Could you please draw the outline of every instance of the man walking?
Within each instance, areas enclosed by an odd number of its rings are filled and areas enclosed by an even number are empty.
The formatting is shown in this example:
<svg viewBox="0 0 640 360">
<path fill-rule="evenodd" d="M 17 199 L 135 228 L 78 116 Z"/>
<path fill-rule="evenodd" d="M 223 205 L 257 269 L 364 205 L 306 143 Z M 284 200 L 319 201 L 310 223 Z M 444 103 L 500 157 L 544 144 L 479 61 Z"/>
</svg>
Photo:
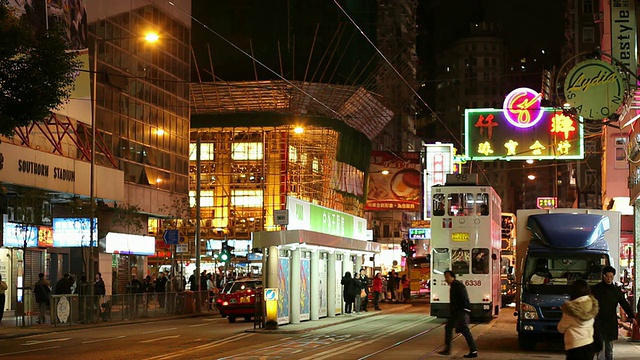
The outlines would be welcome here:
<svg viewBox="0 0 640 360">
<path fill-rule="evenodd" d="M 44 273 L 39 273 L 39 280 L 35 283 L 34 288 L 34 292 L 39 309 L 39 313 L 36 322 L 39 324 L 44 324 L 46 321 L 46 317 L 47 307 L 49 303 L 49 298 L 51 290 L 49 282 L 44 278 Z"/>
<path fill-rule="evenodd" d="M 610 266 L 605 266 L 602 271 L 602 281 L 592 287 L 592 295 L 598 300 L 599 306 L 599 311 L 595 321 L 594 332 L 594 340 L 604 342 L 604 348 L 598 355 L 598 360 L 613 360 L 613 341 L 618 340 L 618 320 L 617 307 L 619 304 L 627 314 L 629 318 L 635 322 L 635 315 L 631 305 L 628 302 L 624 293 L 620 287 L 613 283 L 616 270 Z M 596 349 L 602 349 L 601 345 L 596 343 Z"/>
<path fill-rule="evenodd" d="M 444 272 L 445 280 L 450 287 L 450 316 L 445 328 L 445 349 L 439 352 L 440 355 L 450 355 L 451 351 L 452 333 L 455 328 L 457 333 L 461 333 L 467 342 L 470 352 L 462 357 L 467 358 L 478 358 L 478 353 L 476 343 L 468 327 L 469 320 L 470 304 L 466 287 L 461 282 L 456 280 L 455 274 L 452 271 L 448 270 Z"/>
</svg>

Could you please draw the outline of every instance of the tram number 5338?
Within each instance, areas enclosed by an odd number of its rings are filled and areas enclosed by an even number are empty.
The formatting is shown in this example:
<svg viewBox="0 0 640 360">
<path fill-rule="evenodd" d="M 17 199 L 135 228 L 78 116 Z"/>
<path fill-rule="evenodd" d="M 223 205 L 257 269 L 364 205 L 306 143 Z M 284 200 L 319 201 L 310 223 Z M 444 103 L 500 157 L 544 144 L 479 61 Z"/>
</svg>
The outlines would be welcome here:
<svg viewBox="0 0 640 360">
<path fill-rule="evenodd" d="M 482 281 L 480 280 L 465 280 L 464 283 L 465 286 L 480 286 L 482 285 Z"/>
</svg>

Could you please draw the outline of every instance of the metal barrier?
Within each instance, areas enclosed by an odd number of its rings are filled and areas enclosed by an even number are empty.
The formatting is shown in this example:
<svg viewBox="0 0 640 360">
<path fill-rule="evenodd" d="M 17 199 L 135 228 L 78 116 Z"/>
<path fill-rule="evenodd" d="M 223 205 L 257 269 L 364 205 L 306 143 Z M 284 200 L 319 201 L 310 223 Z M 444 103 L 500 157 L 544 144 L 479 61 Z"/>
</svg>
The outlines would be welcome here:
<svg viewBox="0 0 640 360">
<path fill-rule="evenodd" d="M 105 296 L 81 296 L 76 294 L 52 295 L 50 304 L 49 315 L 53 326 L 110 321 L 133 320 L 139 318 L 151 318 L 171 316 L 179 314 L 195 313 L 195 301 L 203 301 L 201 310 L 215 313 L 219 312 L 215 306 L 215 297 L 211 297 L 208 291 L 197 293 L 186 291 L 184 292 L 140 293 L 124 294 Z M 16 318 L 28 325 L 32 325 L 32 316 L 40 314 L 35 299 L 35 295 L 29 292 L 25 292 L 24 308 L 20 313 L 25 315 Z"/>
<path fill-rule="evenodd" d="M 255 294 L 254 320 L 254 329 L 261 328 L 265 328 L 265 318 L 264 314 L 265 314 L 264 300 L 263 291 L 256 291 Z"/>
</svg>

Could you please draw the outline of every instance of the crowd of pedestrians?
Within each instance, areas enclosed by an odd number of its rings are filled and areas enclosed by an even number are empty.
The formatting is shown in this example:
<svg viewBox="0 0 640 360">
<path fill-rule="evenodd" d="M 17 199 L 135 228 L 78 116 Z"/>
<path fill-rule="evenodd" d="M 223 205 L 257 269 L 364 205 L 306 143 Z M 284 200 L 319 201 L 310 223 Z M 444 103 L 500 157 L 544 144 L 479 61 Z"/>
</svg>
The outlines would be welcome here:
<svg viewBox="0 0 640 360">
<path fill-rule="evenodd" d="M 378 271 L 371 280 L 366 274 L 366 270 L 361 268 L 358 274 L 354 276 L 350 272 L 346 272 L 341 280 L 343 287 L 343 299 L 345 303 L 345 313 L 347 314 L 364 312 L 368 311 L 370 297 L 373 304 L 374 310 L 381 310 L 379 306 L 381 302 L 402 302 L 406 303 L 410 301 L 410 279 L 405 275 L 399 276 L 394 270 L 390 271 L 386 277 L 382 276 Z"/>
</svg>

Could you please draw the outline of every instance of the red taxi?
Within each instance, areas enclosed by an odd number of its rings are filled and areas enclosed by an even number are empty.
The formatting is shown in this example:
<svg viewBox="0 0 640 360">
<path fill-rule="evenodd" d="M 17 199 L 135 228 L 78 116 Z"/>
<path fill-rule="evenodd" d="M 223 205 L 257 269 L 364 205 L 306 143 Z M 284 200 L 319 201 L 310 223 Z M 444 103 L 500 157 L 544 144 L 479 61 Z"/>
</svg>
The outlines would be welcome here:
<svg viewBox="0 0 640 360">
<path fill-rule="evenodd" d="M 216 305 L 220 313 L 223 317 L 227 317 L 230 323 L 234 323 L 237 317 L 243 317 L 247 322 L 254 316 L 256 293 L 262 293 L 262 280 L 258 279 L 241 279 L 229 283 L 221 293 L 217 296 Z"/>
</svg>

